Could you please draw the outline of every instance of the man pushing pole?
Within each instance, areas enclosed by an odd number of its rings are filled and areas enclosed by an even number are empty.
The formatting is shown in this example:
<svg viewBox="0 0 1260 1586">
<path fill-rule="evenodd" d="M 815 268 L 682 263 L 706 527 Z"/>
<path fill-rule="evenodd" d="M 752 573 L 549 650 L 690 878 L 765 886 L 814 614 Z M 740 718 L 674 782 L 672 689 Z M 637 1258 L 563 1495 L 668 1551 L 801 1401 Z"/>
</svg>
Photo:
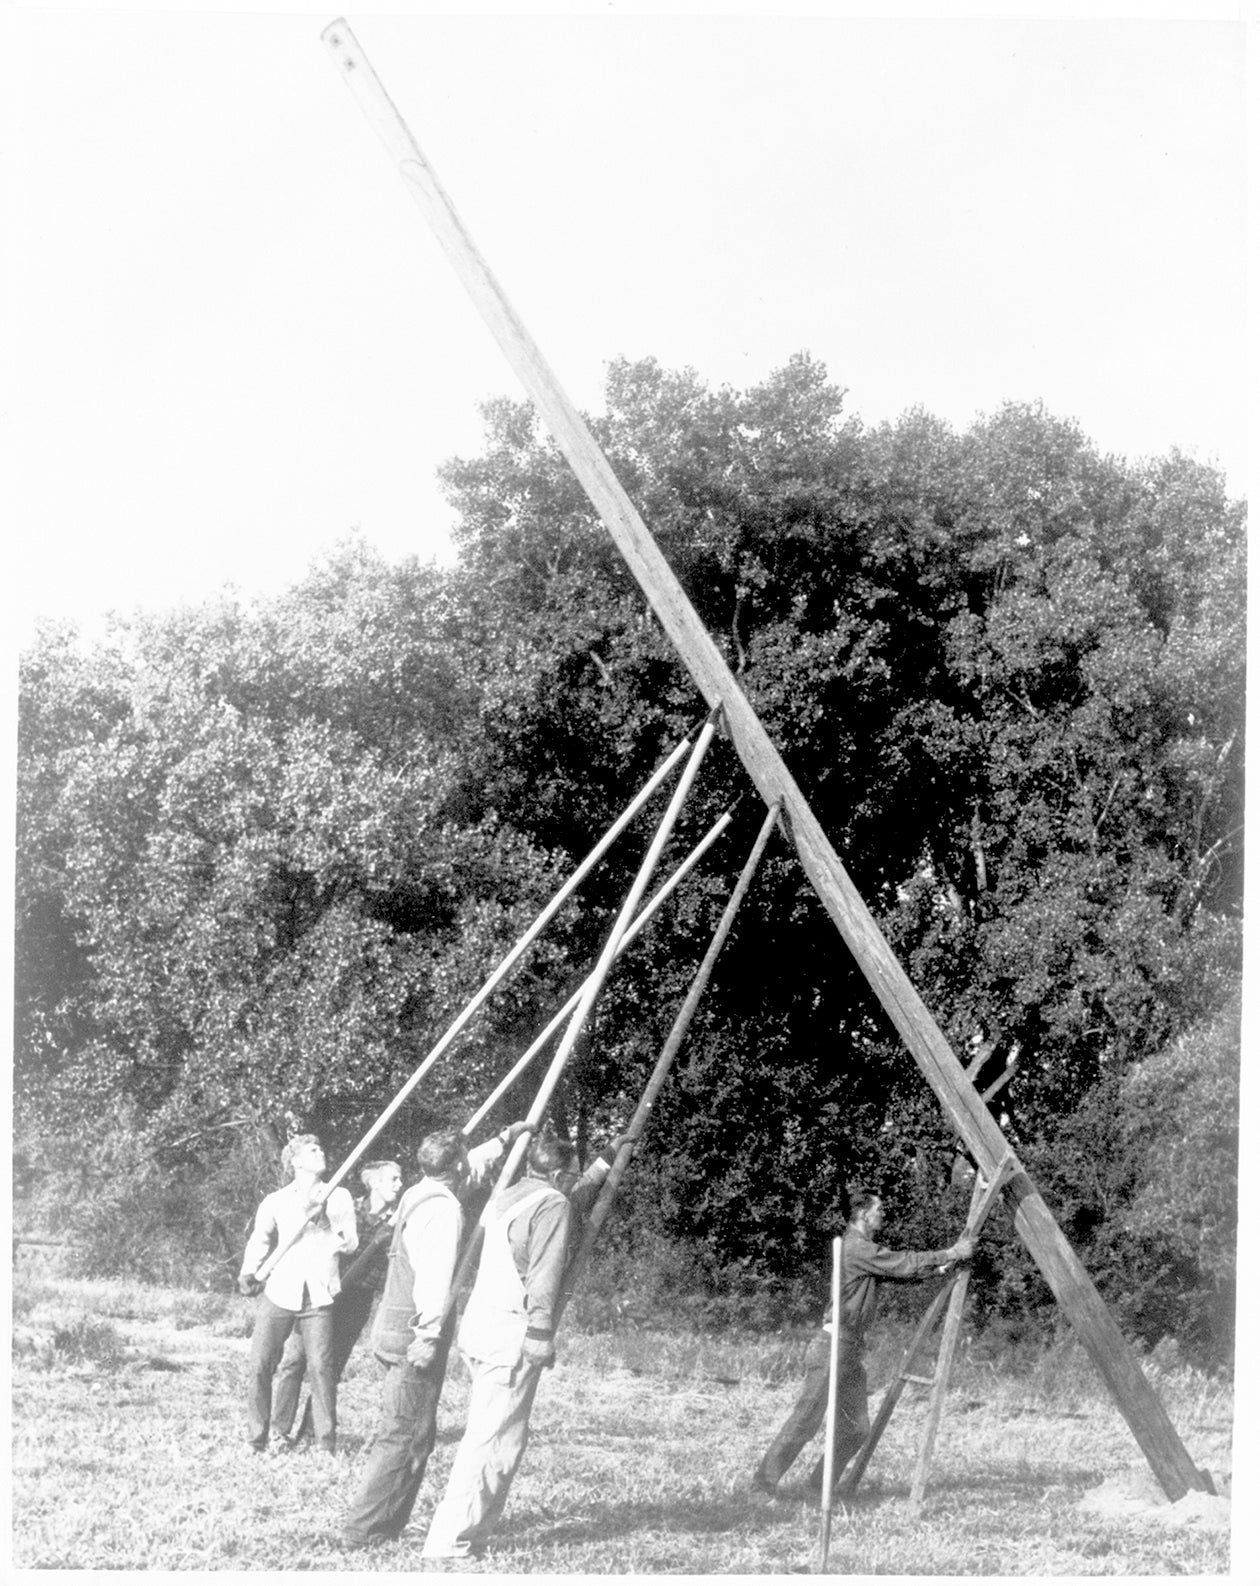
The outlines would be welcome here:
<svg viewBox="0 0 1260 1586">
<path fill-rule="evenodd" d="M 482 1183 L 528 1126 L 521 1122 L 511 1124 L 490 1140 L 469 1150 L 460 1129 L 446 1128 L 426 1134 L 416 1153 L 422 1177 L 402 1198 L 392 1236 L 385 1287 L 372 1332 L 372 1349 L 385 1369 L 381 1418 L 363 1477 L 343 1524 L 343 1545 L 350 1550 L 399 1537 L 409 1521 L 436 1439 L 436 1420 L 453 1330 L 451 1287 L 465 1235 L 465 1196 Z"/>
<path fill-rule="evenodd" d="M 893 1250 L 875 1242 L 884 1224 L 883 1196 L 862 1185 L 850 1191 L 850 1213 L 843 1237 L 843 1285 L 838 1308 L 834 1303 L 805 1355 L 805 1380 L 792 1408 L 751 1478 L 755 1489 L 779 1496 L 781 1479 L 822 1424 L 828 1399 L 832 1351 L 838 1346 L 836 1405 L 833 1434 L 827 1450 L 832 1457 L 831 1482 L 837 1483 L 847 1462 L 863 1448 L 870 1426 L 867 1410 L 867 1378 L 862 1356 L 866 1333 L 876 1316 L 878 1283 L 916 1281 L 944 1268 L 971 1260 L 976 1240 L 966 1231 L 948 1248 L 923 1252 Z M 805 1486 L 808 1493 L 822 1500 L 824 1493 L 824 1459 L 818 1459 Z"/>
<path fill-rule="evenodd" d="M 542 1370 L 555 1362 L 555 1333 L 565 1275 L 572 1252 L 575 1210 L 583 1211 L 608 1173 L 610 1162 L 602 1155 L 582 1174 L 575 1146 L 551 1134 L 530 1142 L 524 1176 L 490 1201 L 483 1216 L 484 1240 L 475 1283 L 459 1329 L 459 1345 L 472 1378 L 466 1425 L 447 1483 L 424 1542 L 423 1559 L 477 1559 L 502 1512 L 528 1441 L 530 1416 Z"/>
<path fill-rule="evenodd" d="M 541 1370 L 554 1361 L 554 1332 L 573 1232 L 570 1196 L 592 1194 L 609 1171 L 602 1158 L 586 1176 L 580 1173 L 576 1149 L 566 1141 L 540 1136 L 530 1142 L 525 1177 L 517 1184 L 510 1182 L 525 1142 L 516 1142 L 480 1222 L 483 1239 L 477 1275 L 460 1331 L 460 1345 L 473 1377 L 467 1423 L 448 1483 L 424 1542 L 425 1560 L 478 1558 L 501 1514 L 528 1440 L 529 1420 Z M 527 1122 L 539 1131 L 548 1104 L 643 897 L 716 731 L 718 712 L 708 717 L 657 831 L 643 859 L 531 1107 Z"/>
<path fill-rule="evenodd" d="M 325 1193 L 331 1193 L 343 1180 L 441 1056 L 445 1053 L 476 1013 L 538 937 L 554 915 L 587 876 L 687 752 L 691 750 L 691 764 L 697 763 L 690 733 L 679 742 L 557 892 L 444 1033 L 328 1181 Z M 300 1223 L 286 1231 L 254 1276 L 263 1283 L 303 1229 Z M 314 1218 L 320 1214 L 318 1205 L 309 1214 Z"/>
</svg>

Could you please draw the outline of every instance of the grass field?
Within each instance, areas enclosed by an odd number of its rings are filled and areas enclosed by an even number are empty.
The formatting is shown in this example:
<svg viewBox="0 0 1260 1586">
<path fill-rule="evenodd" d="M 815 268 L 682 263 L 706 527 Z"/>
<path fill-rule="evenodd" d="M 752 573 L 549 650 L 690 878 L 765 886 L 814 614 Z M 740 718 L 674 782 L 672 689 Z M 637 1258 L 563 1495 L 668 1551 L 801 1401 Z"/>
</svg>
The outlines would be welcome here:
<svg viewBox="0 0 1260 1586">
<path fill-rule="evenodd" d="M 331 1459 L 300 1451 L 254 1456 L 243 1444 L 243 1385 L 252 1307 L 246 1300 L 20 1273 L 15 1280 L 13 1390 L 13 1563 L 18 1569 L 411 1571 L 420 1568 L 420 1544 L 458 1440 L 467 1383 L 461 1365 L 451 1366 L 438 1443 L 411 1527 L 399 1543 L 351 1555 L 338 1548 L 341 1513 L 359 1474 L 378 1408 L 377 1369 L 362 1348 L 352 1360 L 340 1394 L 341 1448 Z M 905 1394 L 853 1505 L 836 1512 L 829 1571 L 844 1574 L 1152 1576 L 1225 1574 L 1229 1568 L 1230 1389 L 1182 1367 L 1149 1363 L 1165 1405 L 1197 1464 L 1212 1471 L 1222 1498 L 1162 1502 L 1139 1450 L 1083 1354 L 1068 1341 L 1027 1360 L 985 1360 L 984 1340 L 970 1340 L 959 1355 L 922 1517 L 911 1519 L 906 1501 L 924 1407 L 917 1388 Z M 750 1490 L 748 1476 L 795 1390 L 805 1340 L 692 1338 L 641 1331 L 584 1335 L 569 1331 L 538 1395 L 531 1444 L 491 1551 L 470 1573 L 788 1574 L 814 1565 L 818 1514 L 800 1499 L 767 1498 Z M 882 1330 L 869 1364 L 873 1391 L 882 1391 L 903 1338 Z"/>
</svg>

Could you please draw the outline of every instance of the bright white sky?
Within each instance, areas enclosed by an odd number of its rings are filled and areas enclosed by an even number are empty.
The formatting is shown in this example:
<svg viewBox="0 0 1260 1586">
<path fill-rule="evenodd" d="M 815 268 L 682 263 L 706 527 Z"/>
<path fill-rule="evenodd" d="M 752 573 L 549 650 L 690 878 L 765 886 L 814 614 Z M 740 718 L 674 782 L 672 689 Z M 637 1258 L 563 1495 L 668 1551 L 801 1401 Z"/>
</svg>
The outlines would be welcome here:
<svg viewBox="0 0 1260 1586">
<path fill-rule="evenodd" d="M 573 399 L 598 409 L 608 360 L 646 355 L 743 388 L 804 348 L 823 360 L 861 418 L 874 423 L 919 403 L 961 427 L 1006 399 L 1042 399 L 1105 448 L 1135 457 L 1177 446 L 1225 466 L 1232 490 L 1244 493 L 1244 28 L 1232 7 L 1196 7 L 1194 22 L 1126 13 L 1127 20 L 868 20 L 842 15 L 639 15 L 618 5 L 545 16 L 347 13 L 360 43 L 445 183 L 480 249 Z M 230 581 L 246 593 L 282 588 L 353 527 L 388 554 L 444 555 L 451 515 L 433 480 L 439 462 L 480 447 L 479 401 L 520 390 L 319 39 L 336 14 L 36 7 L 6 12 L 10 173 L 6 428 L 17 482 L 12 587 L 21 639 L 41 614 L 92 623 L 103 611 L 202 600 Z"/>
</svg>

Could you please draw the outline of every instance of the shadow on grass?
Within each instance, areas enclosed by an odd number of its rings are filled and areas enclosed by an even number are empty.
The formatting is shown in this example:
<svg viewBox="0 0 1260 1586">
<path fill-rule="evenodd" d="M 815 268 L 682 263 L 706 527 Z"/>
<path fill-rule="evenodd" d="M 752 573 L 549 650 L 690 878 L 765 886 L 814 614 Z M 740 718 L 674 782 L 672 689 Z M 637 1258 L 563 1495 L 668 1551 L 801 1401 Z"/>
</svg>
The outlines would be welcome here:
<svg viewBox="0 0 1260 1586">
<path fill-rule="evenodd" d="M 1043 1470 L 1028 1468 L 1011 1472 L 979 1471 L 928 1479 L 925 1491 L 925 1504 L 948 1499 L 952 1496 L 999 1495 L 1009 1499 L 1024 1496 L 1029 1502 L 1039 1502 L 1049 1489 L 1060 1488 L 1067 1494 L 1095 1484 L 1102 1479 L 1097 1469 L 1086 1467 L 1065 1467 L 1057 1464 Z M 909 1497 L 912 1483 L 875 1479 L 860 1486 L 856 1494 L 837 1499 L 837 1505 L 855 1512 L 874 1508 L 889 1502 L 905 1502 Z"/>
<path fill-rule="evenodd" d="M 1056 1463 L 1043 1469 L 1029 1468 L 1008 1474 L 985 1471 L 948 1477 L 928 1482 L 927 1492 L 940 1494 L 996 1491 L 1009 1492 L 1031 1489 L 1041 1492 L 1048 1488 L 1061 1488 L 1065 1491 L 1073 1491 L 1080 1487 L 1094 1485 L 1103 1479 L 1102 1473 L 1094 1467 L 1071 1467 Z M 908 1494 L 910 1484 L 890 1490 Z"/>
<path fill-rule="evenodd" d="M 654 1501 L 630 1501 L 599 1506 L 550 1521 L 528 1510 L 508 1520 L 498 1533 L 503 1541 L 527 1547 L 575 1545 L 648 1531 L 700 1535 L 741 1532 L 751 1537 L 774 1530 L 803 1511 L 816 1522 L 819 1513 L 817 1503 L 802 1484 L 784 1485 L 773 1499 L 742 1488 L 716 1497 Z M 1099 1479 L 1095 1469 L 1056 1467 L 1053 1471 L 983 1472 L 947 1477 L 928 1484 L 924 1503 L 949 1503 L 950 1499 L 969 1501 L 980 1495 L 992 1499 L 1040 1503 L 1051 1486 L 1070 1493 Z M 865 1482 L 854 1495 L 836 1499 L 835 1517 L 873 1512 L 889 1505 L 905 1505 L 910 1492 L 910 1482 Z"/>
<path fill-rule="evenodd" d="M 497 1532 L 503 1542 L 532 1548 L 572 1545 L 653 1531 L 670 1534 L 712 1535 L 740 1531 L 752 1536 L 775 1529 L 799 1507 L 799 1503 L 776 1501 L 739 1490 L 716 1498 L 614 1503 L 551 1521 L 528 1511 L 508 1520 Z"/>
</svg>

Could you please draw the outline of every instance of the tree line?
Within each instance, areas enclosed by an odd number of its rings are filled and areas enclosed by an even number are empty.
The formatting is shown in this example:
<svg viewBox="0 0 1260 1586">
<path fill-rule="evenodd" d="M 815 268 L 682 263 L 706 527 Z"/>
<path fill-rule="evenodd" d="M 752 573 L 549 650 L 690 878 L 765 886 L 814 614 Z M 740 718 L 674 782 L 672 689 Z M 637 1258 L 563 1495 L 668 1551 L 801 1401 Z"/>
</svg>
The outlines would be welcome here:
<svg viewBox="0 0 1260 1586">
<path fill-rule="evenodd" d="M 918 988 L 1131 1329 L 1224 1358 L 1232 1278 L 1241 924 L 1245 632 L 1243 510 L 1216 469 L 1178 453 L 1137 463 L 1100 454 L 1075 425 L 1032 405 L 1008 405 L 959 432 L 922 410 L 865 427 L 818 363 L 804 354 L 742 393 L 648 361 L 612 364 L 596 434 Z M 568 873 L 704 708 L 588 502 L 526 403 L 488 402 L 483 450 L 442 470 L 457 520 L 455 566 L 388 562 L 352 537 L 281 597 L 119 618 L 99 643 L 50 627 L 22 658 L 19 703 L 15 1088 L 24 1170 L 66 1187 L 100 1236 L 137 1197 L 209 1251 L 237 1240 L 240 1213 L 294 1119 L 325 1134 L 334 1158 L 353 1144 Z M 650 1247 L 676 1289 L 764 1297 L 813 1279 L 853 1178 L 887 1190 L 907 1240 L 934 1241 L 958 1200 L 953 1134 L 783 842 L 771 845 L 630 1178 L 616 1236 L 625 1260 Z M 732 831 L 617 967 L 553 1107 L 555 1125 L 583 1143 L 624 1120 L 654 1060 L 763 814 L 729 746 L 718 740 L 683 813 L 666 869 L 734 802 Z M 382 1139 L 401 1154 L 431 1125 L 466 1118 L 590 968 L 649 837 L 636 826 Z M 994 1314 L 1036 1313 L 1049 1299 L 1029 1263 L 1008 1247 L 978 1272 L 977 1293 Z M 113 1142 L 91 1184 L 64 1149 L 106 1118 Z M 157 1224 L 108 1259 L 141 1267 L 164 1247 Z M 524 1111 L 527 1081 L 502 1106 Z"/>
</svg>

